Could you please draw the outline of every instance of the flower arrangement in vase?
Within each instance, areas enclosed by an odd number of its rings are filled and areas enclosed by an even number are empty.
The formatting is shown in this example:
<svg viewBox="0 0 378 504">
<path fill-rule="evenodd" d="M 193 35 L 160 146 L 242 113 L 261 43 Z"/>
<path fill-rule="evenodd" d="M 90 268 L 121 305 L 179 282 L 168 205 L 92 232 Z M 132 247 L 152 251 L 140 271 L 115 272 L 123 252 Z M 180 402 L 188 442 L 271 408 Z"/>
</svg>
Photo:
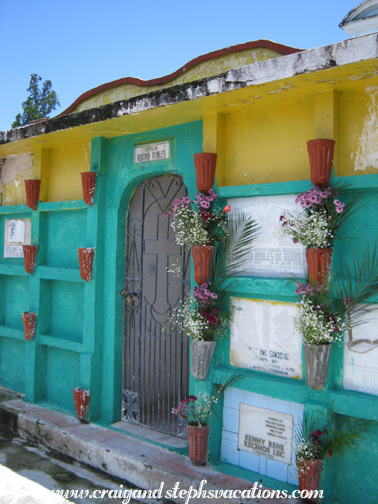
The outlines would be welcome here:
<svg viewBox="0 0 378 504">
<path fill-rule="evenodd" d="M 299 481 L 299 489 L 309 491 L 314 490 L 318 490 L 321 478 L 323 468 L 324 460 L 335 456 L 342 457 L 350 450 L 355 450 L 359 448 L 364 439 L 364 435 L 369 432 L 372 422 L 360 419 L 352 418 L 347 418 L 341 415 L 335 415 L 332 419 L 330 414 L 325 420 L 322 415 L 312 412 L 306 416 L 303 422 L 296 426 L 294 432 L 296 463 Z"/>
<path fill-rule="evenodd" d="M 225 336 L 227 331 L 230 317 L 228 311 L 220 311 L 216 306 L 218 295 L 211 291 L 211 282 L 195 287 L 192 291 L 192 297 L 186 301 L 182 310 L 179 314 L 183 331 L 186 335 L 191 337 L 191 371 L 193 376 L 197 379 L 205 380 L 207 375 L 211 359 L 215 349 L 216 343 L 215 339 Z"/>
<path fill-rule="evenodd" d="M 210 429 L 209 421 L 212 412 L 220 419 L 219 415 L 216 411 L 215 408 L 219 398 L 228 387 L 241 380 L 241 376 L 237 375 L 227 379 L 222 383 L 215 384 L 215 394 L 211 395 L 200 391 L 197 396 L 191 395 L 187 398 L 182 400 L 172 412 L 176 415 L 181 417 L 187 424 L 187 428 L 189 447 L 189 457 L 192 462 L 197 465 L 202 465 L 206 463 L 207 459 L 209 433 Z"/>
<path fill-rule="evenodd" d="M 167 218 L 172 214 L 171 226 L 175 232 L 176 241 L 180 246 L 191 247 L 194 267 L 194 279 L 198 285 L 193 289 L 191 297 L 180 308 L 173 311 L 170 321 L 180 326 L 185 336 L 191 336 L 191 373 L 197 379 L 205 380 L 216 343 L 215 339 L 227 333 L 230 316 L 230 308 L 222 309 L 226 303 L 221 298 L 232 275 L 235 274 L 248 253 L 258 232 L 258 226 L 250 217 L 246 218 L 242 212 L 233 211 L 231 219 L 227 215 L 232 211 L 229 204 L 219 211 L 210 211 L 210 206 L 217 200 L 217 194 L 211 188 L 206 196 L 198 192 L 193 203 L 188 196 L 172 201 L 171 210 L 164 213 Z"/>
<path fill-rule="evenodd" d="M 171 211 L 166 211 L 164 216 L 168 217 L 172 211 L 173 217 L 171 226 L 175 232 L 176 241 L 178 244 L 192 249 L 192 253 L 194 268 L 194 275 L 196 283 L 200 285 L 205 283 L 209 280 L 214 253 L 214 247 L 217 242 L 221 241 L 228 232 L 226 214 L 232 209 L 228 205 L 218 213 L 211 212 L 209 211 L 211 203 L 215 202 L 217 196 L 213 189 L 210 189 L 208 195 L 203 195 L 196 192 L 196 199 L 192 202 L 189 197 L 184 197 L 174 200 L 171 206 Z"/>
<path fill-rule="evenodd" d="M 330 186 L 323 190 L 314 187 L 310 190 L 297 196 L 295 202 L 301 206 L 303 210 L 292 213 L 284 212 L 280 218 L 282 235 L 291 237 L 295 243 L 300 243 L 306 247 L 306 256 L 308 268 L 309 283 L 322 285 L 331 270 L 332 254 L 334 241 L 343 237 L 340 232 L 341 227 L 354 211 L 360 196 L 355 198 L 346 205 L 337 198 L 340 191 L 347 189 L 347 185 L 338 184 L 334 187 Z"/>
<path fill-rule="evenodd" d="M 306 368 L 306 380 L 310 388 L 317 390 L 323 389 L 327 378 L 329 359 L 332 344 L 342 341 L 343 333 L 362 323 L 364 314 L 370 310 L 369 303 L 375 303 L 378 292 L 378 255 L 377 244 L 370 254 L 368 245 L 361 256 L 355 255 L 352 270 L 347 265 L 343 268 L 346 272 L 345 277 L 334 282 L 331 289 L 323 285 L 303 284 L 297 281 L 295 293 L 302 297 L 298 305 L 298 314 L 295 320 L 296 330 L 301 334 L 303 339 Z"/>
</svg>

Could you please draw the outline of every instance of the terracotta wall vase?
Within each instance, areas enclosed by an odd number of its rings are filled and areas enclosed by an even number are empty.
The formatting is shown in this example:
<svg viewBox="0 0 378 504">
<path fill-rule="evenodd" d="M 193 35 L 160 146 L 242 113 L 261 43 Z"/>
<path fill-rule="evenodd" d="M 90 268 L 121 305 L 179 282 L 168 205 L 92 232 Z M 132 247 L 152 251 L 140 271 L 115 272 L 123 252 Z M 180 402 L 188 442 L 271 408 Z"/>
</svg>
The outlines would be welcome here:
<svg viewBox="0 0 378 504">
<path fill-rule="evenodd" d="M 306 255 L 308 270 L 308 274 L 309 282 L 313 285 L 323 285 L 324 281 L 329 281 L 329 274 L 331 270 L 332 262 L 332 248 L 323 249 L 319 248 L 310 248 L 306 250 Z"/>
<path fill-rule="evenodd" d="M 37 246 L 35 245 L 23 245 L 23 251 L 24 263 L 25 271 L 29 273 L 29 274 L 33 274 L 35 267 L 37 251 Z"/>
<path fill-rule="evenodd" d="M 314 186 L 321 188 L 329 184 L 330 177 L 333 163 L 334 149 L 335 141 L 330 139 L 317 139 L 308 141 L 307 145 L 310 164 L 311 181 Z"/>
<path fill-rule="evenodd" d="M 322 474 L 323 464 L 323 459 L 305 459 L 297 463 L 299 482 L 299 490 L 318 490 Z"/>
<path fill-rule="evenodd" d="M 89 414 L 90 394 L 89 390 L 83 389 L 79 387 L 74 389 L 73 388 L 74 401 L 76 418 L 82 422 L 87 423 L 89 422 Z"/>
<path fill-rule="evenodd" d="M 33 210 L 36 210 L 39 201 L 40 191 L 40 187 L 41 181 L 39 180 L 38 180 L 31 179 L 23 181 L 25 182 L 25 190 L 26 194 L 27 206 Z"/>
<path fill-rule="evenodd" d="M 31 340 L 35 338 L 36 324 L 36 320 L 37 314 L 33 312 L 26 312 L 22 313 L 22 320 L 24 327 L 24 339 L 27 340 Z"/>
<path fill-rule="evenodd" d="M 211 274 L 211 270 L 214 253 L 214 246 L 192 246 L 192 254 L 194 269 L 194 278 L 197 284 L 201 285 L 208 282 Z"/>
<path fill-rule="evenodd" d="M 94 198 L 93 200 L 94 195 L 96 179 L 97 174 L 93 172 L 83 172 L 82 174 L 81 172 L 82 185 L 83 195 L 83 199 L 86 204 L 90 206 L 94 203 Z"/>
<path fill-rule="evenodd" d="M 196 182 L 197 188 L 199 192 L 206 195 L 211 188 L 213 187 L 214 183 L 215 174 L 216 166 L 217 154 L 213 153 L 198 153 L 194 155 L 194 161 L 196 172 Z"/>
<path fill-rule="evenodd" d="M 92 279 L 92 269 L 94 254 L 94 248 L 78 248 L 79 263 L 80 269 L 80 275 L 82 279 L 88 282 Z"/>
<path fill-rule="evenodd" d="M 199 465 L 204 465 L 207 461 L 208 444 L 210 425 L 202 426 L 192 426 L 188 425 L 187 429 L 189 448 L 189 457 L 192 463 Z"/>
</svg>

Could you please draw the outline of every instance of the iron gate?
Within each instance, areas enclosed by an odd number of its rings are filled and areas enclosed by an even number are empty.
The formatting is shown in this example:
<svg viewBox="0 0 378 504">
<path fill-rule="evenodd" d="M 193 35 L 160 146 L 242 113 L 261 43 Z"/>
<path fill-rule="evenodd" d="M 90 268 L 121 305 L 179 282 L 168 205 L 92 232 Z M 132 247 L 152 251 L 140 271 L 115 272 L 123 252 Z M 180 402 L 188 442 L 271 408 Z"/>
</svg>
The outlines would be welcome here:
<svg viewBox="0 0 378 504">
<path fill-rule="evenodd" d="M 127 215 L 126 240 L 126 254 L 124 284 L 124 333 L 122 419 L 134 423 L 176 436 L 185 436 L 184 424 L 171 412 L 182 398 L 188 396 L 189 354 L 188 342 L 182 339 L 181 331 L 169 319 L 190 291 L 190 253 L 176 244 L 173 231 L 170 225 L 170 217 L 164 217 L 164 212 L 174 199 L 186 196 L 187 191 L 180 176 L 161 177 L 146 180 L 139 185 L 129 206 Z M 180 266 L 180 274 L 173 274 L 168 272 L 176 269 Z"/>
</svg>

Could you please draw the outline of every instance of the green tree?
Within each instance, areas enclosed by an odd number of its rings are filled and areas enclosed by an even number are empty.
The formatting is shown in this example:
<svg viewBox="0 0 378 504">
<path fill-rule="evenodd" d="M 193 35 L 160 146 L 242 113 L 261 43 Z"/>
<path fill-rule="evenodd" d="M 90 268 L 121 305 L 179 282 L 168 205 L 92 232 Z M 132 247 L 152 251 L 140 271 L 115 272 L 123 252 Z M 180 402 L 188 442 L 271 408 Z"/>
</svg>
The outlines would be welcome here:
<svg viewBox="0 0 378 504">
<path fill-rule="evenodd" d="M 36 74 L 31 74 L 30 82 L 28 90 L 30 96 L 22 103 L 23 113 L 18 113 L 11 127 L 13 128 L 27 124 L 34 120 L 48 117 L 48 115 L 60 105 L 56 92 L 51 89 L 52 85 L 51 81 L 49 80 L 44 81 L 41 89 L 39 83 L 43 79 Z"/>
</svg>

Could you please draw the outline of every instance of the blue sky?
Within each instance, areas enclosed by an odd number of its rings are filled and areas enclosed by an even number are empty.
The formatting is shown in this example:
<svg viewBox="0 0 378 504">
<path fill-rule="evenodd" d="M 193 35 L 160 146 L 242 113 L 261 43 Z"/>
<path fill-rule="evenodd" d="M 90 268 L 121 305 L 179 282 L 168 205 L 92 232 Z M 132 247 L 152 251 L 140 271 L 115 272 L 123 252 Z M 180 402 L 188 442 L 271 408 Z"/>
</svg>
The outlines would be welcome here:
<svg viewBox="0 0 378 504">
<path fill-rule="evenodd" d="M 37 73 L 43 80 L 50 79 L 62 106 L 51 114 L 53 116 L 64 110 L 82 93 L 104 83 L 127 76 L 139 77 L 146 80 L 163 76 L 176 70 L 195 57 L 219 49 L 249 41 L 267 39 L 289 46 L 306 49 L 335 43 L 350 37 L 337 26 L 346 14 L 360 2 L 353 0 L 197 0 L 59 0 L 0 0 L 2 52 L 1 57 L 2 75 L 0 81 L 0 130 L 9 129 L 17 113 L 22 112 L 22 103 L 26 98 L 31 73 Z"/>
</svg>

